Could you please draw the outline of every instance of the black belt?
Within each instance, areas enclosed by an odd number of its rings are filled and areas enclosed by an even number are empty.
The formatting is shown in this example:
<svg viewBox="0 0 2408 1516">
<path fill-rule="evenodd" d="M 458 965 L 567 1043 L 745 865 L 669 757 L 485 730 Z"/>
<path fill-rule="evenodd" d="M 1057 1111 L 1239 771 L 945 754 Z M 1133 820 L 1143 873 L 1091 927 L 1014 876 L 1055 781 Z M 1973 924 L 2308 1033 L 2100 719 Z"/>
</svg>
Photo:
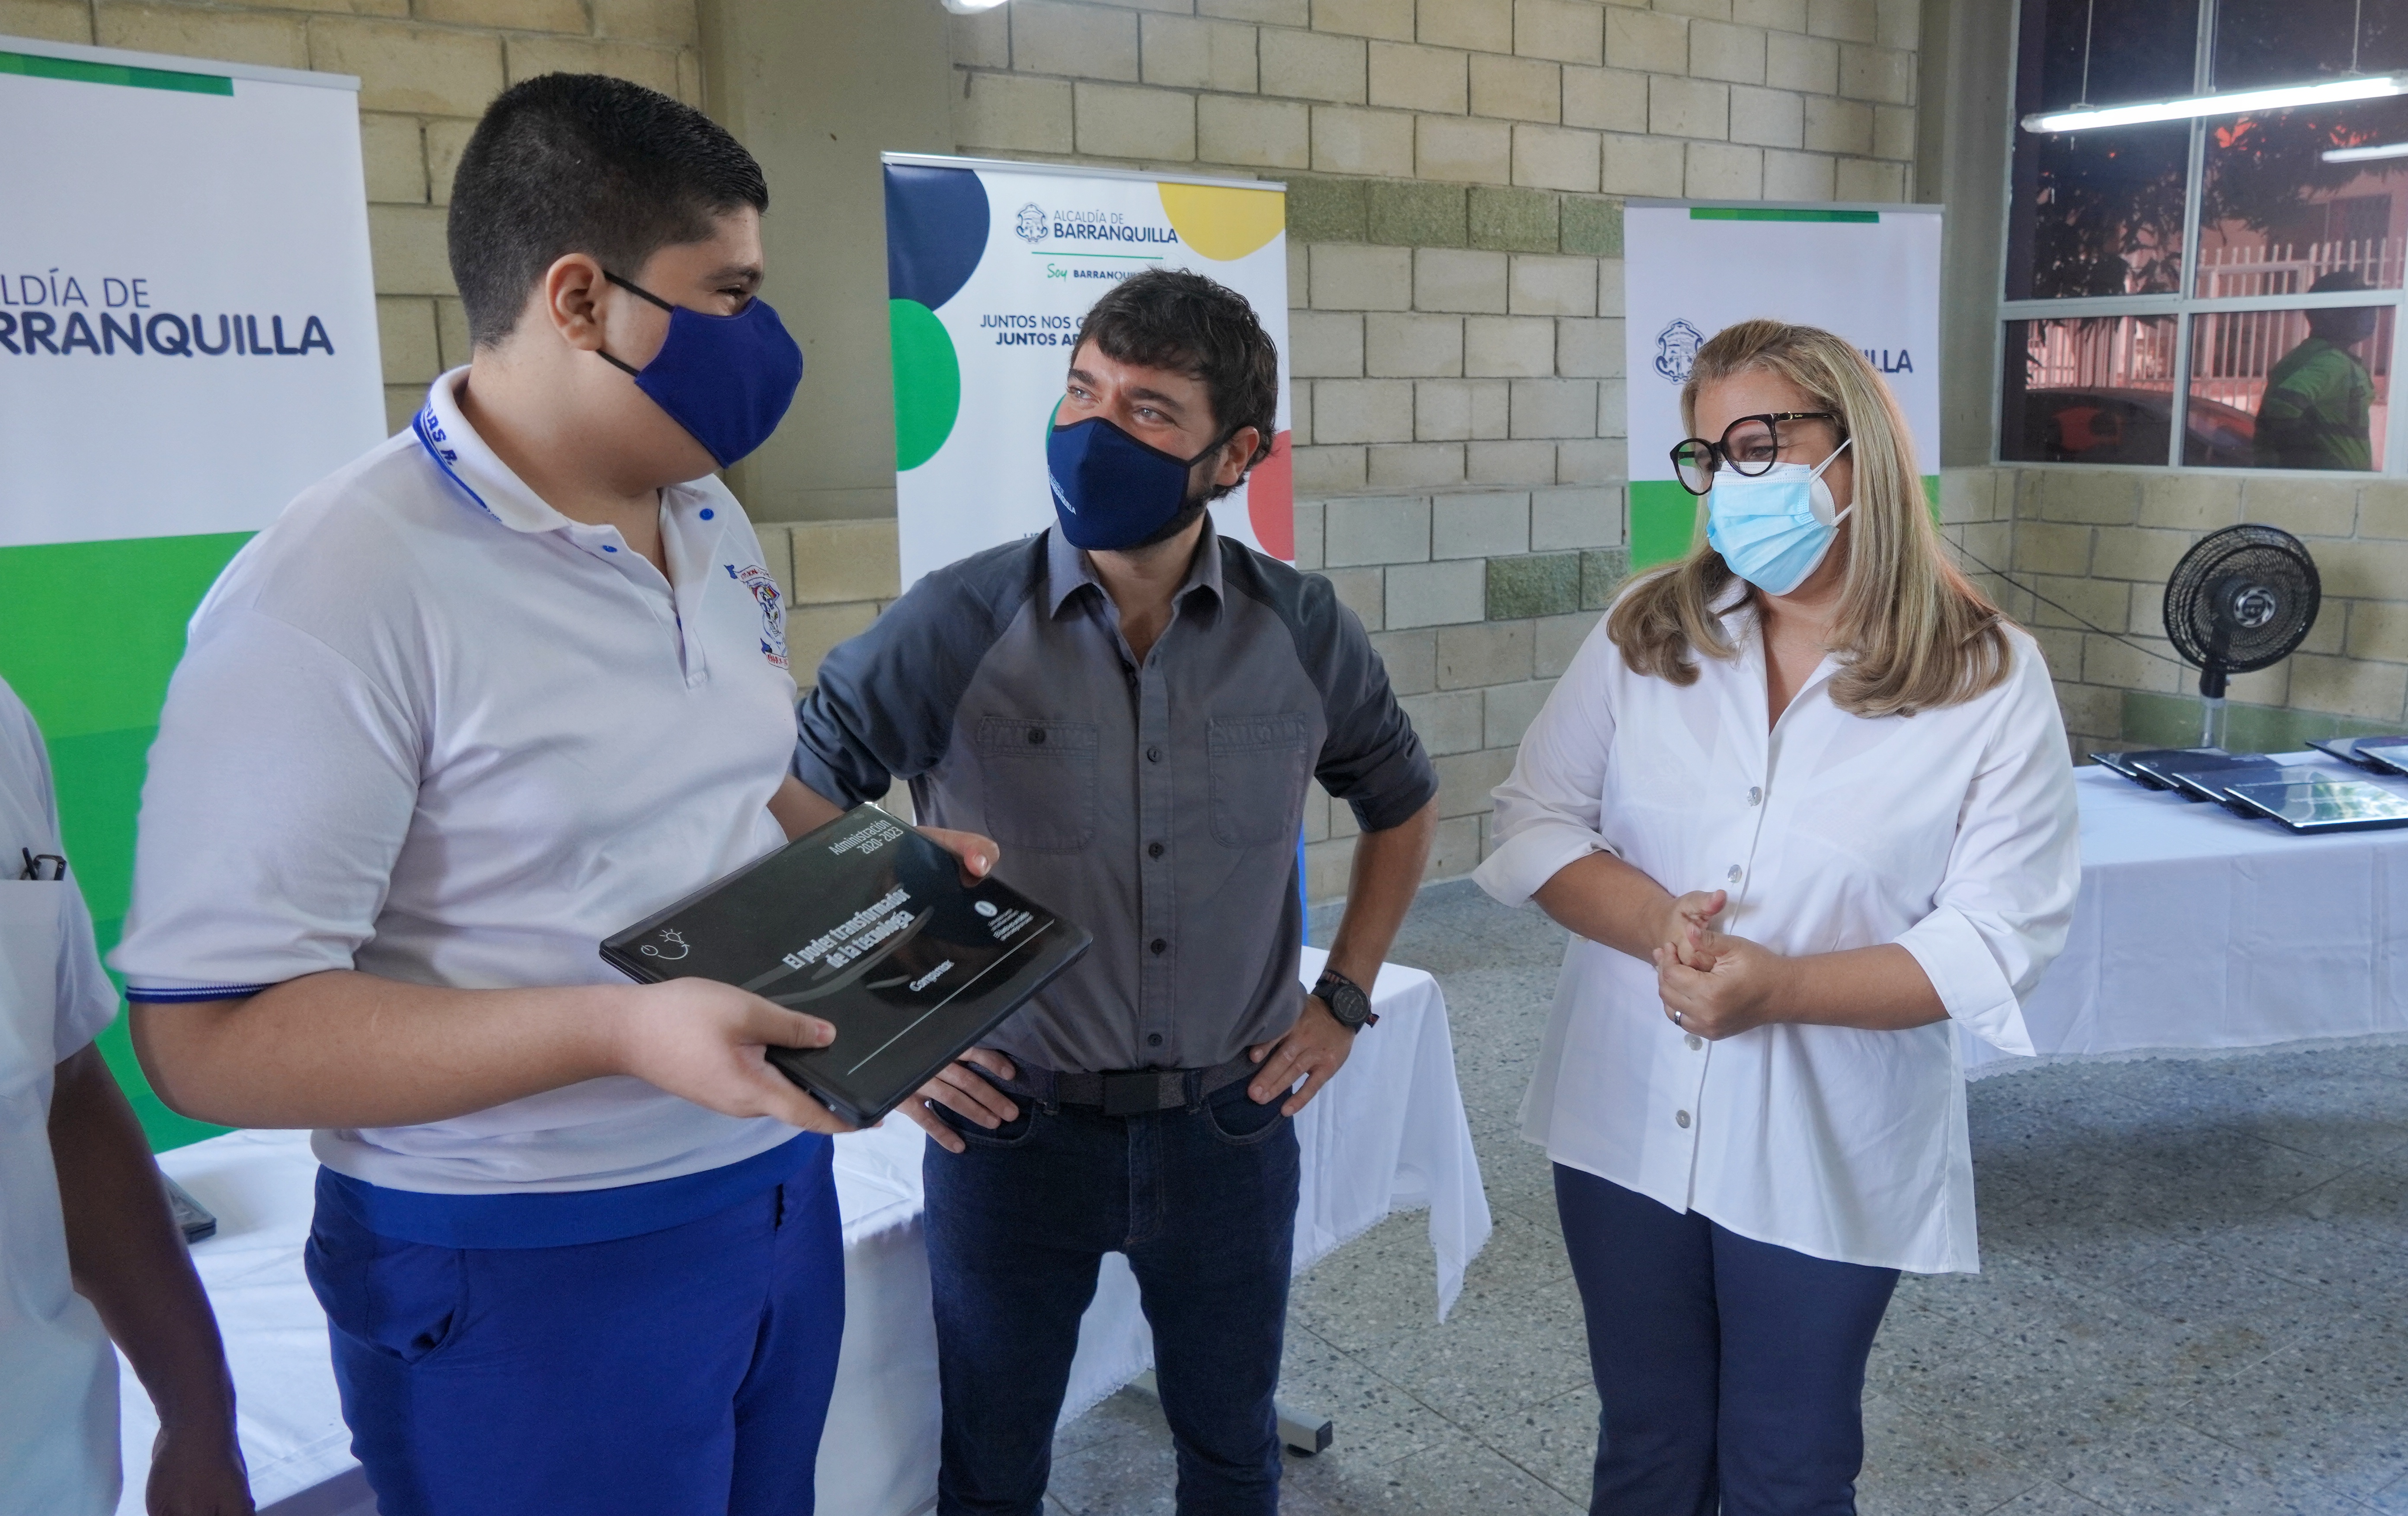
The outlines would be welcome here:
<svg viewBox="0 0 2408 1516">
<path fill-rule="evenodd" d="M 1020 1063 L 1018 1080 L 992 1080 L 1008 1092 L 1047 1107 L 1067 1105 L 1100 1108 L 1106 1115 L 1124 1116 L 1200 1106 L 1205 1098 L 1253 1072 L 1257 1065 L 1244 1054 L 1210 1068 L 1063 1073 Z"/>
</svg>

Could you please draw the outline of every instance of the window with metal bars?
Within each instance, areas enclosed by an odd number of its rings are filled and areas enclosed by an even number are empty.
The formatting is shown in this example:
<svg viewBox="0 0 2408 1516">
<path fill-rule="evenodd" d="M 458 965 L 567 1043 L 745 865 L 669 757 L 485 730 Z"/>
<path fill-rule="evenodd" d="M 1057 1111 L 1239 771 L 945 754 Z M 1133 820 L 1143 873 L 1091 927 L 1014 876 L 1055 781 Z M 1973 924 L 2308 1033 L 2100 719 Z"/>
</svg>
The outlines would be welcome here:
<svg viewBox="0 0 2408 1516">
<path fill-rule="evenodd" d="M 2000 461 L 2401 473 L 2408 460 L 2408 422 L 2388 405 L 2408 247 L 2408 95 L 2119 127 L 2050 132 L 2014 127 L 1998 407 Z M 2016 66 L 2016 116 L 2408 71 L 2408 0 L 2023 0 Z"/>
</svg>

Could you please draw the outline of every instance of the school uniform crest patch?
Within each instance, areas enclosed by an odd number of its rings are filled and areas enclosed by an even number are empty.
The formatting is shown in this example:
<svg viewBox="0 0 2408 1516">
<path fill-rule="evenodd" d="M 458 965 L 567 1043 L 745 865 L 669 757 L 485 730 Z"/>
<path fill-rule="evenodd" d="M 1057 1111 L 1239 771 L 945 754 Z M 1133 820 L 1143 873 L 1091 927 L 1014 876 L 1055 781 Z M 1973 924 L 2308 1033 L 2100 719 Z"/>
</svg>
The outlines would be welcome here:
<svg viewBox="0 0 2408 1516">
<path fill-rule="evenodd" d="M 755 565 L 739 569 L 731 564 L 725 567 L 730 576 L 752 594 L 760 609 L 759 648 L 767 662 L 781 669 L 789 669 L 789 663 L 783 623 L 781 594 L 776 582 L 762 566 Z"/>
</svg>

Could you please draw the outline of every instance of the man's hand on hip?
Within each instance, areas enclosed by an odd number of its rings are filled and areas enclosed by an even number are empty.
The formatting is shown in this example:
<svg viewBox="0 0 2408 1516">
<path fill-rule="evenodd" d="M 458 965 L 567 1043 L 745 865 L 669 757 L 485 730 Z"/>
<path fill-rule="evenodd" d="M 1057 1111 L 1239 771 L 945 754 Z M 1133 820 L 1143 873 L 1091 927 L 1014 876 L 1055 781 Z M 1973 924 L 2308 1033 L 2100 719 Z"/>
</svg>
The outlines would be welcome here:
<svg viewBox="0 0 2408 1516">
<path fill-rule="evenodd" d="M 961 1153 L 968 1145 L 932 1108 L 940 1102 L 985 1130 L 992 1130 L 1020 1115 L 1013 1098 L 969 1065 L 1007 1080 L 1016 1078 L 1014 1065 L 1001 1053 L 988 1048 L 971 1048 L 942 1069 L 898 1108 L 949 1152 Z"/>
<path fill-rule="evenodd" d="M 1290 1031 L 1277 1040 L 1249 1048 L 1249 1056 L 1261 1065 L 1249 1082 L 1248 1095 L 1258 1104 L 1269 1103 L 1302 1078 L 1305 1082 L 1287 1097 L 1281 1113 L 1291 1117 L 1300 1111 L 1348 1060 L 1356 1034 L 1343 1026 L 1318 997 L 1307 994 L 1301 1014 Z"/>
</svg>

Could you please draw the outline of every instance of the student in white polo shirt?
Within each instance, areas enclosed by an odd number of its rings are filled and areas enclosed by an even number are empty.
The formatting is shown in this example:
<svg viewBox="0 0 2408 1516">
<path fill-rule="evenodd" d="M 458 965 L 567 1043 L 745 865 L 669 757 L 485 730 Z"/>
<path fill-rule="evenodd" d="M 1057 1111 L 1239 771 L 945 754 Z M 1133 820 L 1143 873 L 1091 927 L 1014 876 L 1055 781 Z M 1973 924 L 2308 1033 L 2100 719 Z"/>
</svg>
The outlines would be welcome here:
<svg viewBox="0 0 2408 1516">
<path fill-rule="evenodd" d="M 115 1019 L 119 1001 L 95 951 L 91 916 L 64 851 L 46 747 L 33 718 L 5 679 L 0 679 L 0 1516 L 110 1516 L 121 1505 L 118 1345 L 148 1390 L 161 1420 L 142 1505 L 150 1516 L 247 1516 L 253 1507 L 237 1438 L 233 1388 L 214 1316 L 173 1217 L 144 1133 L 93 1039 Z"/>
<path fill-rule="evenodd" d="M 449 212 L 450 254 L 475 346 L 469 367 L 442 375 L 410 428 L 304 493 L 234 561 L 196 614 L 150 764 L 129 929 L 120 951 L 145 1067 L 172 1107 L 230 1125 L 312 1127 L 322 1166 L 308 1266 L 328 1317 L 343 1411 L 384 1516 L 552 1510 L 806 1512 L 843 1316 L 840 1237 L 826 1134 L 842 1124 L 765 1063 L 765 1045 L 824 1046 L 827 1024 L 710 981 L 630 986 L 598 959 L 598 939 L 784 841 L 794 715 L 777 590 L 741 508 L 710 474 L 765 440 L 800 381 L 801 353 L 756 292 L 767 186 L 749 153 L 696 110 L 618 79 L 554 74 L 513 86 L 492 106 L 462 155 Z M 952 837 L 974 872 L 992 864 L 992 844 Z"/>
</svg>

